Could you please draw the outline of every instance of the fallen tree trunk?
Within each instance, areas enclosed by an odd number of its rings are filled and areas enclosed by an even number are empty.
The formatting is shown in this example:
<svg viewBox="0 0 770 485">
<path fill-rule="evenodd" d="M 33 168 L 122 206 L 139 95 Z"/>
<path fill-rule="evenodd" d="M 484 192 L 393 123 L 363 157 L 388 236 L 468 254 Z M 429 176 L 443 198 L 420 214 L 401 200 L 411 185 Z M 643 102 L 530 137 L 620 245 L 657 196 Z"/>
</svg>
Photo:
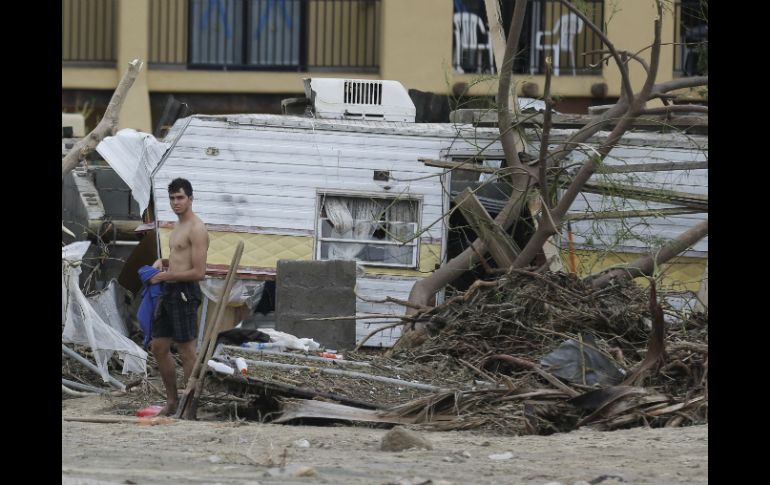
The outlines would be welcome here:
<svg viewBox="0 0 770 485">
<path fill-rule="evenodd" d="M 78 141 L 62 160 L 62 178 L 74 168 L 87 155 L 92 152 L 101 140 L 108 136 L 114 135 L 117 129 L 120 111 L 127 94 L 134 82 L 143 64 L 141 60 L 135 59 L 130 62 L 127 70 L 117 86 L 102 118 L 95 128 L 85 137 Z"/>
</svg>

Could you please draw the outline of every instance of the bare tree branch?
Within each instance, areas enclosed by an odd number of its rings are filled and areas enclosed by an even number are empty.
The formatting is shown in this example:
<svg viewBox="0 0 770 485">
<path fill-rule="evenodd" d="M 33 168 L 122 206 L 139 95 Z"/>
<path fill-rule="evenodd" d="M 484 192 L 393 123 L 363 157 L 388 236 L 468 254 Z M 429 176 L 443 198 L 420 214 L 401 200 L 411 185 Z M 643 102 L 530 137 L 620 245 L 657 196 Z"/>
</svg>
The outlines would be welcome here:
<svg viewBox="0 0 770 485">
<path fill-rule="evenodd" d="M 652 91 L 652 95 L 655 95 L 659 93 L 665 93 L 673 90 L 691 87 L 696 87 L 708 85 L 708 76 L 700 76 L 696 77 L 685 77 L 659 83 L 655 85 Z"/>
<path fill-rule="evenodd" d="M 62 179 L 68 173 L 87 155 L 92 152 L 103 138 L 114 135 L 117 128 L 120 111 L 127 94 L 134 82 L 143 64 L 141 60 L 135 59 L 130 62 L 127 70 L 120 81 L 107 107 L 103 117 L 94 129 L 85 137 L 77 142 L 62 160 Z"/>
<path fill-rule="evenodd" d="M 621 267 L 612 269 L 605 273 L 593 279 L 591 283 L 593 287 L 597 289 L 605 286 L 610 283 L 614 279 L 631 279 L 641 276 L 651 276 L 655 267 L 666 262 L 697 242 L 708 234 L 708 219 L 693 227 L 681 234 L 667 245 L 663 247 L 656 253 L 639 258 Z"/>
<path fill-rule="evenodd" d="M 649 74 L 649 66 L 647 62 L 641 57 L 637 53 L 633 53 L 626 51 L 618 51 L 623 55 L 635 60 L 640 63 L 645 72 Z M 605 50 L 598 50 L 594 51 L 589 51 L 584 53 L 583 55 L 600 54 L 610 54 L 610 55 L 602 58 L 596 65 L 598 65 L 607 60 L 611 57 L 611 53 Z"/>
<path fill-rule="evenodd" d="M 551 118 L 554 104 L 551 94 L 552 66 L 551 58 L 547 57 L 545 64 L 546 69 L 545 76 L 544 98 L 546 106 L 544 115 L 540 150 L 539 161 L 539 183 L 541 196 L 547 208 L 551 208 L 550 198 L 548 194 L 548 183 L 546 174 L 547 166 L 547 151 L 550 137 L 550 133 L 552 122 Z"/>
<path fill-rule="evenodd" d="M 533 179 L 540 183 L 541 194 L 547 194 L 547 171 L 560 167 L 560 161 L 613 121 L 614 126 L 609 135 L 595 151 L 595 155 L 584 162 L 559 201 L 551 210 L 544 208 L 539 218 L 539 226 L 509 270 L 514 270 L 528 265 L 550 236 L 557 233 L 568 210 L 580 192 L 586 190 L 590 178 L 604 159 L 645 110 L 645 103 L 653 96 L 661 96 L 671 89 L 707 84 L 707 77 L 679 80 L 655 85 L 660 59 L 662 10 L 660 0 L 656 0 L 657 12 L 649 64 L 637 54 L 617 51 L 602 31 L 566 0 L 560 0 L 603 40 L 620 71 L 622 82 L 621 95 L 616 104 L 584 126 L 548 155 L 542 148 L 547 147 L 548 123 L 544 123 L 546 135 L 541 141 L 540 167 L 536 170 L 522 164 L 518 156 L 513 132 L 506 132 L 514 126 L 510 111 L 508 95 L 512 76 L 512 64 L 518 44 L 518 38 L 522 27 L 525 2 L 516 2 L 512 22 L 500 71 L 500 81 L 498 85 L 498 120 L 507 166 L 495 173 L 499 176 L 510 175 L 514 189 L 505 206 L 494 221 L 506 230 L 517 219 Z M 450 260 L 431 275 L 419 281 L 413 287 L 408 301 L 424 306 L 437 291 L 474 266 L 488 249 L 480 237 L 460 255 Z M 628 69 L 628 59 L 634 59 L 643 66 L 646 76 L 642 87 L 638 94 L 633 94 Z M 406 323 L 404 333 L 394 349 L 421 340 L 425 323 Z M 546 89 L 546 98 L 550 97 L 549 85 Z M 414 313 L 414 309 L 409 309 L 407 313 Z"/>
<path fill-rule="evenodd" d="M 598 27 L 570 2 L 566 0 L 560 2 L 581 19 L 587 27 L 593 31 L 599 37 L 610 52 L 615 60 L 620 71 L 623 88 L 622 92 L 630 99 L 633 97 L 633 92 L 628 71 L 627 65 L 622 59 L 620 54 L 609 39 L 604 33 L 601 28 Z"/>
<path fill-rule="evenodd" d="M 497 98 L 499 127 L 503 149 L 509 166 L 516 166 L 521 165 L 517 151 L 513 132 L 506 129 L 513 123 L 510 112 L 509 95 L 514 57 L 518 47 L 519 36 L 523 25 L 527 2 L 516 2 L 514 10 L 504 56 L 500 71 Z"/>
<path fill-rule="evenodd" d="M 523 165 L 518 156 L 514 135 L 511 129 L 513 123 L 509 110 L 509 94 L 513 62 L 518 45 L 518 40 L 523 24 L 526 2 L 517 2 L 513 14 L 513 18 L 507 41 L 502 63 L 499 67 L 500 77 L 498 88 L 498 114 L 500 135 L 508 166 L 515 170 L 511 175 L 513 190 L 505 206 L 494 220 L 500 226 L 506 231 L 519 216 L 533 176 L 537 177 L 533 170 Z M 425 305 L 443 287 L 473 267 L 478 261 L 478 254 L 486 254 L 487 245 L 479 238 L 460 254 L 444 264 L 429 276 L 418 281 L 412 287 L 408 300 L 417 305 Z M 404 327 L 405 335 L 415 327 L 412 323 Z M 411 307 L 406 309 L 408 315 L 416 313 L 416 309 Z M 397 346 L 407 341 L 403 338 L 398 341 Z"/>
<path fill-rule="evenodd" d="M 659 64 L 662 8 L 659 0 L 657 4 L 658 16 L 655 21 L 654 38 L 651 54 L 650 68 L 644 84 L 639 94 L 635 96 L 628 109 L 603 144 L 598 148 L 597 153 L 586 161 L 578 172 L 551 214 L 552 219 L 557 226 L 542 224 L 535 232 L 514 262 L 514 267 L 520 268 L 530 263 L 547 239 L 556 232 L 563 218 L 583 187 L 596 169 L 597 163 L 605 158 L 631 126 L 637 115 L 642 109 L 653 87 Z M 568 5 L 571 10 L 576 10 L 574 6 Z"/>
</svg>

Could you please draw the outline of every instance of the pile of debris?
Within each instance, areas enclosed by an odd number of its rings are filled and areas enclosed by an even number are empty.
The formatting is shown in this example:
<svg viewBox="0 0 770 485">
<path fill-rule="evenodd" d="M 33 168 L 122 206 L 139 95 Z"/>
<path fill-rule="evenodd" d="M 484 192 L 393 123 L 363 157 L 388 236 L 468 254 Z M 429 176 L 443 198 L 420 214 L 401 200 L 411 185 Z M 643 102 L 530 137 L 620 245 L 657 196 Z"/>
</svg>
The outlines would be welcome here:
<svg viewBox="0 0 770 485">
<path fill-rule="evenodd" d="M 434 308 L 408 317 L 424 329 L 422 340 L 386 355 L 352 352 L 340 355 L 306 351 L 288 352 L 261 344 L 256 347 L 218 340 L 210 358 L 217 366 L 203 364 L 209 372 L 201 405 L 229 406 L 261 419 L 278 423 L 332 421 L 420 425 L 437 430 L 471 429 L 510 435 L 564 433 L 583 426 L 606 430 L 639 426 L 682 426 L 708 422 L 708 314 L 677 311 L 659 300 L 654 283 L 647 289 L 633 283 L 619 283 L 597 290 L 573 275 L 516 270 L 491 281 L 478 281 L 467 291 Z M 68 358 L 62 361 L 63 384 L 77 382 L 85 392 L 108 392 L 94 381 L 100 372 L 91 363 L 87 372 L 81 359 Z M 133 383 L 112 382 L 119 390 L 142 384 L 142 403 L 154 395 L 162 399 L 164 394 L 144 377 Z M 120 363 L 114 356 L 111 367 L 117 372 Z"/>
<path fill-rule="evenodd" d="M 598 290 L 570 275 L 562 273 L 538 274 L 520 270 L 493 281 L 477 281 L 466 293 L 417 316 L 417 321 L 426 324 L 428 337 L 417 346 L 393 354 L 395 361 L 429 364 L 449 370 L 462 367 L 491 384 L 490 388 L 436 394 L 391 409 L 391 413 L 443 429 L 482 428 L 505 434 L 546 434 L 569 431 L 586 424 L 602 430 L 641 425 L 676 426 L 707 423 L 707 354 L 707 314 L 693 313 L 685 318 L 678 312 L 660 307 L 653 282 L 650 291 L 632 283 L 614 285 Z"/>
</svg>

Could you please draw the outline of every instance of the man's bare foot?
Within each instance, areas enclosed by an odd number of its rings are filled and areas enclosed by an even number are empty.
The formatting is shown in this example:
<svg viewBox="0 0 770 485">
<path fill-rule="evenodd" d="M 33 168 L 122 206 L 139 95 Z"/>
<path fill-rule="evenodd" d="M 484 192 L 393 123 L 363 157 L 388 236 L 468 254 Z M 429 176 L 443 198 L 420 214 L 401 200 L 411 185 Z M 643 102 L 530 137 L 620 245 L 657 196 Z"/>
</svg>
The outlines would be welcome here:
<svg viewBox="0 0 770 485">
<path fill-rule="evenodd" d="M 178 403 L 174 402 L 175 403 L 167 403 L 156 416 L 171 416 L 175 414 L 177 410 Z"/>
</svg>

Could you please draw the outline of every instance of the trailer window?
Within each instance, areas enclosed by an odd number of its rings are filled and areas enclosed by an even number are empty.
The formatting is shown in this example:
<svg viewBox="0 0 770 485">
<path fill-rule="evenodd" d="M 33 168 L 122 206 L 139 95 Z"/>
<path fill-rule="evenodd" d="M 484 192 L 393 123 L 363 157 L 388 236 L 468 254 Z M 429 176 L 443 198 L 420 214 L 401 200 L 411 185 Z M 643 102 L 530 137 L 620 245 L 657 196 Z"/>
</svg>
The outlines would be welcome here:
<svg viewBox="0 0 770 485">
<path fill-rule="evenodd" d="M 415 268 L 418 263 L 417 259 L 419 243 L 418 224 L 419 204 L 417 200 L 398 198 L 382 198 L 323 195 L 319 205 L 317 258 L 321 260 L 338 259 L 359 261 L 370 265 Z"/>
</svg>

